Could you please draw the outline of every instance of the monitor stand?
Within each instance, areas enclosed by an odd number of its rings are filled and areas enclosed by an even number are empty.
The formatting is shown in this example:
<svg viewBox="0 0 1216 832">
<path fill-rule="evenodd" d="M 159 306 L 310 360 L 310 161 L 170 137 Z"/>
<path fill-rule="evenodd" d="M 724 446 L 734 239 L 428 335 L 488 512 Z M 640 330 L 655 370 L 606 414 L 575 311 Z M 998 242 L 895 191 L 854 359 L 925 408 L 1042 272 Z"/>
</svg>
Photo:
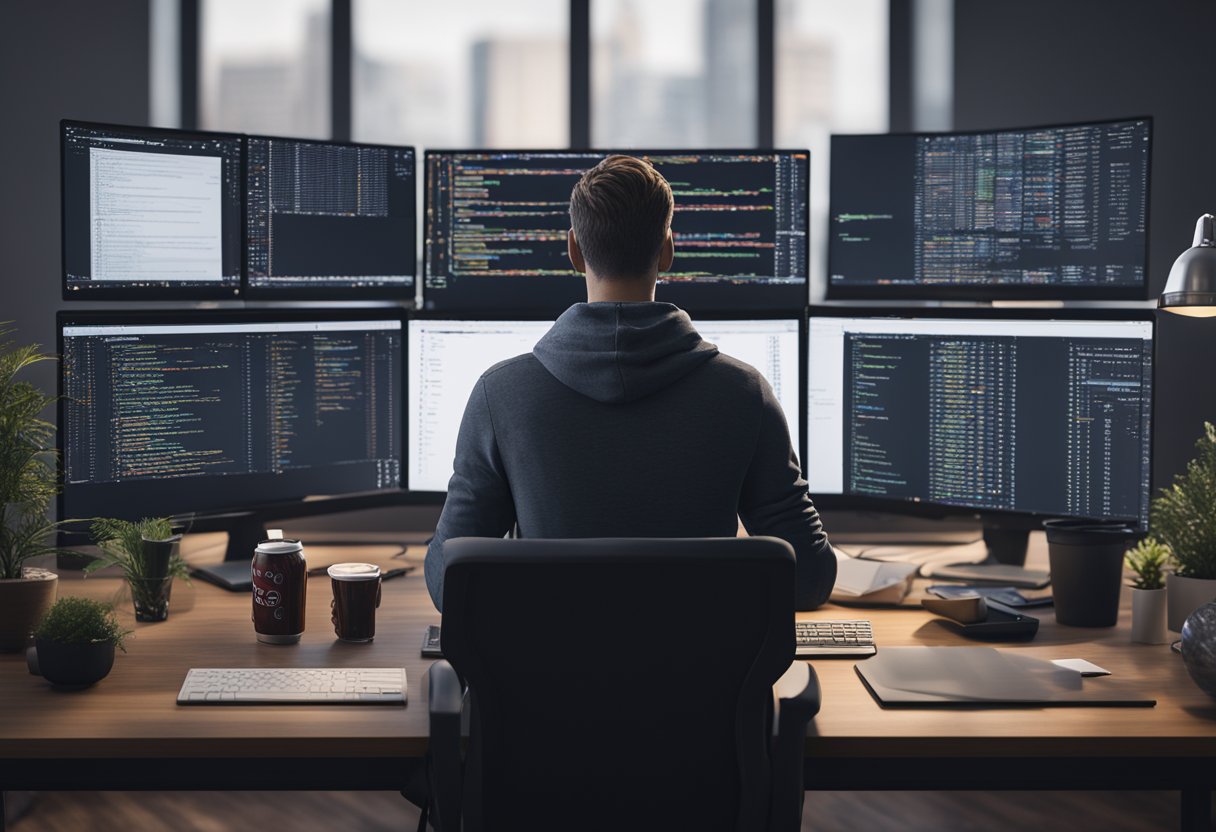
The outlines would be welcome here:
<svg viewBox="0 0 1216 832">
<path fill-rule="evenodd" d="M 977 542 L 981 536 L 981 528 L 975 517 L 932 518 L 932 519 L 885 513 L 829 510 L 821 512 L 825 529 L 833 543 L 849 545 L 932 546 L 964 545 Z"/>
<path fill-rule="evenodd" d="M 985 521 L 983 528 L 983 539 L 988 551 L 988 563 L 1018 566 L 1024 566 L 1026 558 L 1030 531 L 1035 528 L 1039 528 L 1039 524 L 1002 521 Z"/>
<path fill-rule="evenodd" d="M 266 525 L 262 518 L 255 513 L 236 515 L 227 527 L 228 540 L 224 558 L 225 563 L 236 561 L 251 562 L 255 550 L 261 542 L 268 539 Z"/>
</svg>

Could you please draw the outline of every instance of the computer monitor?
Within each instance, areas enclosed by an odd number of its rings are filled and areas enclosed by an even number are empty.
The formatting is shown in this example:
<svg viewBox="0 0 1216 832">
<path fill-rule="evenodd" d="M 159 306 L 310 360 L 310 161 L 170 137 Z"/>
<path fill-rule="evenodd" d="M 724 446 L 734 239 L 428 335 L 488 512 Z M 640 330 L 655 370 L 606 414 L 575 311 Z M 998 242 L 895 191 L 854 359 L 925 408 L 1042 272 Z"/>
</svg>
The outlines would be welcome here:
<svg viewBox="0 0 1216 832">
<path fill-rule="evenodd" d="M 246 140 L 245 176 L 246 208 L 246 268 L 248 293 L 251 298 L 413 298 L 417 265 L 415 156 L 413 148 L 249 136 Z"/>
<path fill-rule="evenodd" d="M 63 485 L 59 509 L 62 518 L 210 515 L 231 512 L 282 518 L 352 508 L 401 494 L 402 438 L 402 323 L 399 312 L 365 310 L 357 312 L 260 310 L 244 312 L 157 313 L 60 313 L 58 317 L 61 363 L 60 445 Z M 328 504 L 317 496 L 346 495 Z"/>
<path fill-rule="evenodd" d="M 986 300 L 997 298 L 1146 298 L 1151 119 L 1146 117 L 1088 124 L 978 132 L 832 136 L 831 149 L 828 298 L 832 299 L 963 298 Z"/>
<path fill-rule="evenodd" d="M 441 500 L 452 474 L 458 431 L 468 399 L 480 374 L 496 363 L 530 351 L 552 325 L 552 320 L 477 320 L 414 316 L 408 322 L 407 347 L 407 486 L 411 493 L 422 492 Z M 801 322 L 793 317 L 745 320 L 695 320 L 695 326 L 704 338 L 718 345 L 722 352 L 754 365 L 771 384 L 783 408 L 794 448 L 801 451 L 800 386 Z"/>
<path fill-rule="evenodd" d="M 1150 497 L 1153 366 L 1153 322 L 1150 311 L 1026 310 L 989 315 L 973 310 L 863 311 L 845 308 L 813 308 L 808 323 L 807 471 L 811 495 L 828 507 L 910 510 L 933 514 L 956 512 L 989 515 L 1118 519 L 1146 527 Z"/>
<path fill-rule="evenodd" d="M 531 311 L 554 314 L 586 297 L 583 277 L 573 270 L 567 256 L 568 209 L 572 188 L 583 173 L 613 151 L 430 151 L 426 152 L 424 308 L 439 310 Z M 802 150 L 760 151 L 756 150 L 622 151 L 649 160 L 671 185 L 676 203 L 673 224 L 676 256 L 672 269 L 661 275 L 656 297 L 692 311 L 801 310 L 808 300 L 808 212 L 809 152 Z"/>
<path fill-rule="evenodd" d="M 65 299 L 180 299 L 233 298 L 241 295 L 241 138 L 237 135 L 115 126 L 64 120 L 60 124 L 61 152 L 63 295 Z"/>
</svg>

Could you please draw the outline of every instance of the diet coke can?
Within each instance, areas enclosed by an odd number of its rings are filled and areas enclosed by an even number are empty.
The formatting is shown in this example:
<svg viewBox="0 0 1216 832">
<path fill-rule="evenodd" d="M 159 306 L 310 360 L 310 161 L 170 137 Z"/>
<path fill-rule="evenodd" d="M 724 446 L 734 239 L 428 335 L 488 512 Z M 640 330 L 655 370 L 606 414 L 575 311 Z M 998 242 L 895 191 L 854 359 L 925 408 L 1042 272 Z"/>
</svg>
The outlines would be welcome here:
<svg viewBox="0 0 1216 832">
<path fill-rule="evenodd" d="M 291 644 L 298 643 L 304 630 L 307 577 L 302 545 L 299 540 L 276 539 L 263 541 L 256 547 L 252 563 L 252 620 L 258 641 L 273 644 Z"/>
</svg>

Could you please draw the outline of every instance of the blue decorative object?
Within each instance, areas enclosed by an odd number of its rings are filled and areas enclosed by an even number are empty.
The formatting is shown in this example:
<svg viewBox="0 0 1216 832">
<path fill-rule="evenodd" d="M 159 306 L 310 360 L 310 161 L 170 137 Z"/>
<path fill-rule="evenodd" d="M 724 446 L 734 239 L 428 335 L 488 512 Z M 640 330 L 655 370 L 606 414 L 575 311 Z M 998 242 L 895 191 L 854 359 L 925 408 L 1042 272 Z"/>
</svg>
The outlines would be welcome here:
<svg viewBox="0 0 1216 832">
<path fill-rule="evenodd" d="M 1216 698 L 1216 600 L 1201 606 L 1188 617 L 1181 630 L 1181 650 L 1184 661 L 1192 678 L 1199 687 L 1211 697 Z"/>
</svg>

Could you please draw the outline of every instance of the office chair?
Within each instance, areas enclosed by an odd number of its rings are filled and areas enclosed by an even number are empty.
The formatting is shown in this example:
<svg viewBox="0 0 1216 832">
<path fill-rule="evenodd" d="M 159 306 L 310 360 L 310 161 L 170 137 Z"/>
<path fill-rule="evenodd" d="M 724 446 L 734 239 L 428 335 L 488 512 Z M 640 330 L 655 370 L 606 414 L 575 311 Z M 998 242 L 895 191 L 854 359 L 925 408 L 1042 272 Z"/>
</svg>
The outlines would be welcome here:
<svg viewBox="0 0 1216 832">
<path fill-rule="evenodd" d="M 442 639 L 444 657 L 430 668 L 430 822 L 439 831 L 517 829 L 795 830 L 800 827 L 803 792 L 802 769 L 807 722 L 819 709 L 819 681 L 807 663 L 794 660 L 794 553 L 786 542 L 773 538 L 529 540 L 462 538 L 446 542 Z M 468 719 L 467 743 L 462 743 L 461 716 Z"/>
</svg>

